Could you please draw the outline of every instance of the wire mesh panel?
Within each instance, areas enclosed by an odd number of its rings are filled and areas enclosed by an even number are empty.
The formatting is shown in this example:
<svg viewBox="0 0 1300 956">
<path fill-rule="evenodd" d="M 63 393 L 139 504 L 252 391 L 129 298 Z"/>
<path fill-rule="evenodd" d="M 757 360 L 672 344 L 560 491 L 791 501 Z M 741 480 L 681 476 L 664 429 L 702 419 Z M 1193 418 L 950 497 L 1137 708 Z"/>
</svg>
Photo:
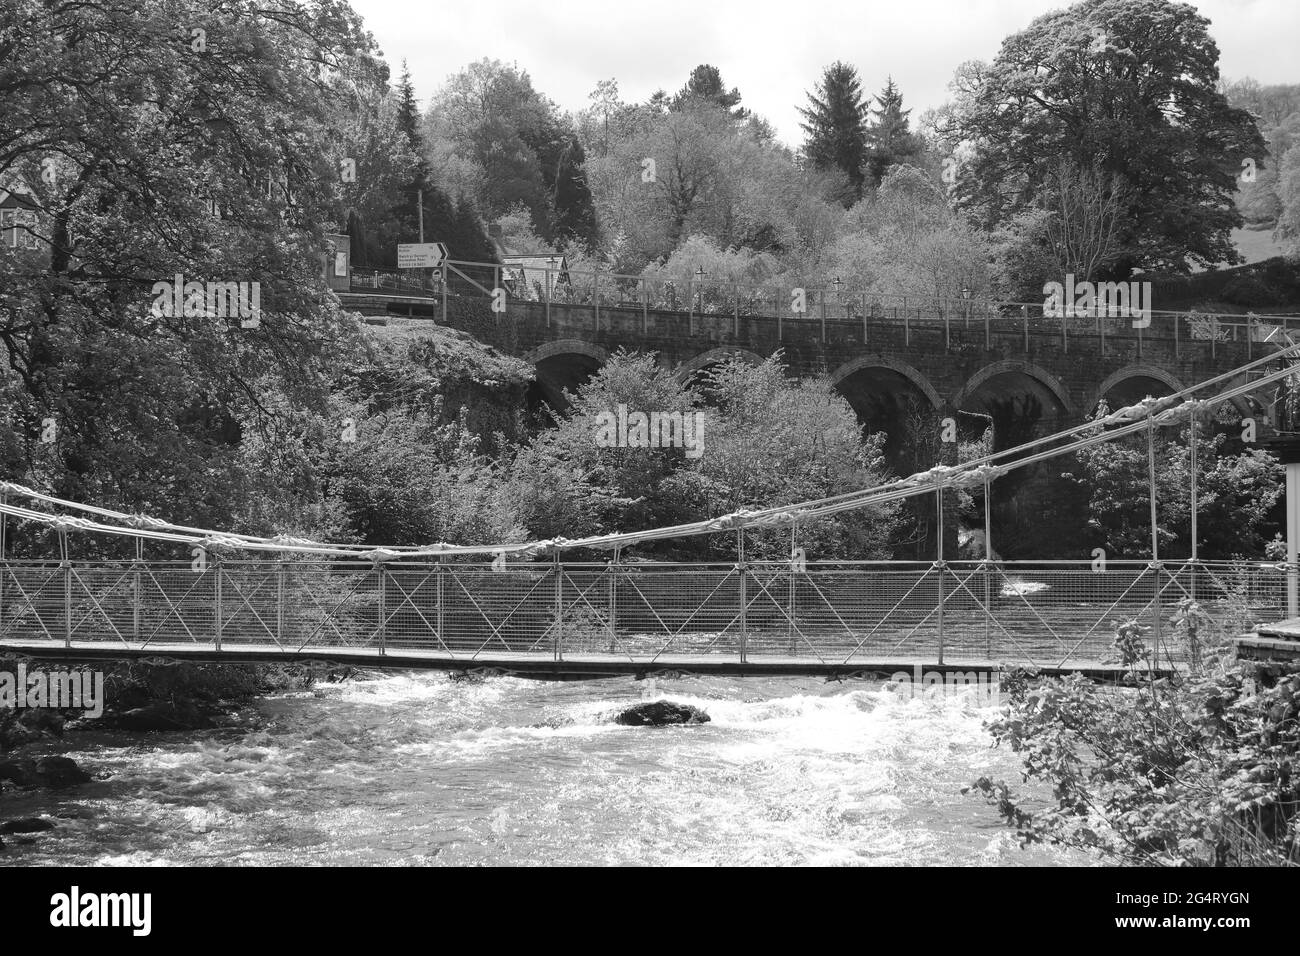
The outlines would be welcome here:
<svg viewBox="0 0 1300 956">
<path fill-rule="evenodd" d="M 740 650 L 740 572 L 734 567 L 708 566 L 665 566 L 661 568 L 630 567 L 619 579 L 617 611 L 620 653 L 636 660 L 656 660 L 666 656 L 706 654 L 739 656 Z"/>
<path fill-rule="evenodd" d="M 1136 619 L 1142 626 L 1152 626 L 1156 581 L 1154 574 L 1146 565 L 1111 563 L 1103 571 L 1093 572 L 1089 566 L 995 564 L 991 592 L 992 647 L 996 658 L 1040 666 L 1063 666 L 1101 661 L 1111 656 L 1116 623 Z"/>
<path fill-rule="evenodd" d="M 56 564 L 5 563 L 0 569 L 0 640 L 31 641 L 63 641 L 65 637 L 65 592 L 64 571 Z"/>
<path fill-rule="evenodd" d="M 487 565 L 445 565 L 441 571 L 441 584 L 433 578 L 434 596 L 441 586 L 441 617 L 442 645 L 459 656 L 479 657 L 484 655 L 554 653 L 556 571 L 543 565 L 510 567 L 495 571 Z"/>
<path fill-rule="evenodd" d="M 188 563 L 147 564 L 140 578 L 140 640 L 142 645 L 156 648 L 160 646 L 214 643 L 217 633 L 216 571 L 212 563 L 197 571 Z"/>
<path fill-rule="evenodd" d="M 95 565 L 73 564 L 67 569 L 70 600 L 71 620 L 68 637 L 72 642 L 100 640 L 129 645 L 130 640 L 136 639 L 139 631 L 135 600 L 137 583 L 142 571 L 129 565 Z"/>
<path fill-rule="evenodd" d="M 808 566 L 808 571 L 797 576 L 795 592 L 797 616 L 808 639 L 828 657 L 846 663 L 898 659 L 935 659 L 939 646 L 939 577 L 931 564 L 904 564 L 900 565 Z"/>
</svg>

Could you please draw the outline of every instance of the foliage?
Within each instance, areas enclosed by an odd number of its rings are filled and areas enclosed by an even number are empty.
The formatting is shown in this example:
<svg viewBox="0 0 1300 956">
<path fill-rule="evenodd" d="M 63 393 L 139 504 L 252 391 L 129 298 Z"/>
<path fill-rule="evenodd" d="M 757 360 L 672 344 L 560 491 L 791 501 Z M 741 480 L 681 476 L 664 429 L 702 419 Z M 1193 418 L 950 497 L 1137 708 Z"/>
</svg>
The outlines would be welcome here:
<svg viewBox="0 0 1300 956">
<path fill-rule="evenodd" d="M 584 170 L 585 152 L 571 121 L 535 89 L 527 73 L 485 57 L 451 77 L 431 104 L 425 127 L 431 146 L 430 167 L 441 168 L 444 162 L 460 156 L 460 163 L 448 163 L 450 173 L 464 192 L 472 196 L 479 212 L 491 220 L 521 205 L 528 210 L 537 233 L 548 242 L 575 241 L 590 243 L 596 238 L 596 221 Z"/>
<path fill-rule="evenodd" d="M 818 169 L 837 169 L 847 178 L 852 191 L 843 198 L 846 206 L 862 196 L 864 180 L 864 167 L 867 162 L 867 106 L 863 99 L 858 71 L 850 65 L 837 61 L 826 68 L 814 91 L 808 94 L 809 106 L 799 108 L 804 120 L 801 126 L 806 136 L 803 152 L 808 161 Z"/>
<path fill-rule="evenodd" d="M 1212 666 L 1190 677 L 1152 678 L 1143 627 L 1130 621 L 1117 627 L 1116 648 L 1127 671 L 1122 688 L 1104 687 L 1077 674 L 1064 678 L 1040 678 L 1020 671 L 1001 684 L 1011 699 L 1001 715 L 988 726 L 998 746 L 1005 744 L 1022 758 L 1024 781 L 1041 781 L 1052 787 L 1052 804 L 1030 811 L 1005 782 L 982 776 L 966 790 L 982 794 L 1025 844 L 1048 843 L 1098 852 L 1105 860 L 1144 865 L 1265 865 L 1300 861 L 1300 796 L 1293 768 L 1300 742 L 1300 667 L 1269 664 L 1256 673 L 1254 665 Z M 1180 631 L 1194 633 L 1200 610 L 1190 605 L 1175 615 Z"/>
<path fill-rule="evenodd" d="M 865 441 L 851 409 L 824 381 L 793 382 L 785 378 L 779 355 L 754 368 L 737 359 L 714 366 L 698 385 L 686 386 L 646 354 L 616 353 L 572 398 L 571 408 L 551 430 L 539 434 L 515 459 L 511 481 L 527 478 L 512 495 L 517 511 L 547 528 L 562 528 L 566 538 L 605 529 L 634 530 L 704 520 L 737 510 L 776 506 L 855 490 L 885 481 L 879 435 Z M 604 447 L 597 441 L 601 415 L 616 414 L 620 404 L 630 412 L 678 413 L 703 417 L 701 455 L 693 458 L 684 447 Z M 884 557 L 896 512 L 891 506 L 853 512 L 834 520 L 799 527 L 800 544 L 820 556 Z M 708 536 L 669 543 L 675 554 L 706 556 L 715 548 L 727 553 L 735 546 L 728 536 Z M 789 527 L 782 531 L 753 534 L 753 555 L 789 554 Z M 530 485 L 538 474 L 547 476 L 542 486 Z"/>
<path fill-rule="evenodd" d="M 870 110 L 872 119 L 867 135 L 867 153 L 865 174 L 873 186 L 879 186 L 887 173 L 895 165 L 915 165 L 924 149 L 924 143 L 910 131 L 908 117 L 911 111 L 902 109 L 902 96 L 890 76 L 885 88 L 876 98 L 878 106 Z"/>
<path fill-rule="evenodd" d="M 1122 222 L 1124 240 L 1111 271 L 1122 278 L 1135 268 L 1185 274 L 1191 265 L 1238 261 L 1228 232 L 1243 221 L 1232 203 L 1242 159 L 1263 157 L 1265 143 L 1249 113 L 1230 105 L 1218 88 L 1218 48 L 1208 33 L 1208 21 L 1190 6 L 1159 0 L 1086 0 L 1037 18 L 1026 29 L 1007 38 L 993 64 L 968 71 L 963 80 L 969 87 L 954 124 L 960 137 L 975 144 L 975 155 L 956 184 L 958 198 L 990 227 L 1006 222 L 1032 204 L 1046 173 L 1062 158 L 1084 167 L 1094 163 L 1128 188 Z"/>
<path fill-rule="evenodd" d="M 373 87 L 382 73 L 368 37 L 346 4 L 323 0 L 268 12 L 254 4 L 106 0 L 89 6 L 26 3 L 1 13 L 0 47 L 23 54 L 0 56 L 0 182 L 24 184 L 38 213 L 36 258 L 0 256 L 0 337 L 6 357 L 0 368 L 0 413 L 21 436 L 6 446 L 5 474 L 67 497 L 121 508 L 168 512 L 174 519 L 227 527 L 238 504 L 228 492 L 242 480 L 233 450 L 244 421 L 263 415 L 262 390 L 268 380 L 304 406 L 321 407 L 329 360 L 356 330 L 324 288 L 319 263 L 325 232 L 336 228 L 341 199 L 335 122 L 353 106 L 349 79 Z M 242 328 L 239 319 L 154 315 L 155 282 L 186 279 L 259 283 L 263 316 L 258 328 Z M 38 441 L 46 418 L 58 427 L 55 442 Z M 190 29 L 205 31 L 201 52 Z"/>
<path fill-rule="evenodd" d="M 1230 453 L 1228 437 L 1203 421 L 1199 424 L 1196 454 L 1200 556 L 1211 559 L 1262 553 L 1268 513 L 1282 493 L 1282 467 L 1266 452 L 1255 448 Z M 1112 557 L 1146 557 L 1151 553 L 1149 460 L 1146 435 L 1142 434 L 1097 444 L 1075 453 L 1078 469 L 1066 475 L 1090 495 L 1088 526 L 1094 539 Z M 1163 558 L 1190 555 L 1191 462 L 1190 427 L 1158 429 L 1155 436 L 1155 482 L 1160 553 Z M 1103 402 L 1095 418 L 1110 412 Z"/>
</svg>

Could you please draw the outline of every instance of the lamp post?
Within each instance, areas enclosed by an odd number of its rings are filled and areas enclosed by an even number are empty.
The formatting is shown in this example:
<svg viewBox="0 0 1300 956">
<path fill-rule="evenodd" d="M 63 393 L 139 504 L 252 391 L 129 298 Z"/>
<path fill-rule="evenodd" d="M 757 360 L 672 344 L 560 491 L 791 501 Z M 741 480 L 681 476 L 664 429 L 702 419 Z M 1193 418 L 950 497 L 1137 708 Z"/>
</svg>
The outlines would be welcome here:
<svg viewBox="0 0 1300 956">
<path fill-rule="evenodd" d="M 840 294 L 840 288 L 842 284 L 841 278 L 837 276 L 833 278 L 832 283 L 835 289 L 837 302 L 839 304 L 844 304 Z"/>
<path fill-rule="evenodd" d="M 708 274 L 700 265 L 695 272 L 696 281 L 700 283 L 700 287 L 698 305 L 698 311 L 703 314 L 703 290 L 702 281 Z"/>
<path fill-rule="evenodd" d="M 961 294 L 964 301 L 965 317 L 965 327 L 969 329 L 969 320 L 970 312 L 969 307 L 971 291 L 968 287 L 963 287 Z"/>
</svg>

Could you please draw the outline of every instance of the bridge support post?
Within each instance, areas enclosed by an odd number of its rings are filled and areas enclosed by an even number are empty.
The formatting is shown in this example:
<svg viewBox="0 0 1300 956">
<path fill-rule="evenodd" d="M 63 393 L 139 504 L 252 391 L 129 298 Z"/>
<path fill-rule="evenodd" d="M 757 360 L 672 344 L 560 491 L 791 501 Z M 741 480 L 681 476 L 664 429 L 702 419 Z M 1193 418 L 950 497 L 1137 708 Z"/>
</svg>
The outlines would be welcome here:
<svg viewBox="0 0 1300 956">
<path fill-rule="evenodd" d="M 557 547 L 554 552 L 553 572 L 554 577 L 555 619 L 555 638 L 553 650 L 553 657 L 555 661 L 563 661 L 563 574 L 559 551 Z"/>
<path fill-rule="evenodd" d="M 984 624 L 986 644 L 986 656 L 992 661 L 991 638 L 991 584 L 993 552 L 991 530 L 991 481 L 985 480 L 984 485 L 984 527 L 985 533 L 983 563 Z"/>
<path fill-rule="evenodd" d="M 608 614 L 609 634 L 609 642 L 608 651 L 612 654 L 616 652 L 617 618 L 617 603 L 620 550 L 616 545 L 612 561 L 607 571 L 610 575 L 608 592 L 609 610 Z"/>
<path fill-rule="evenodd" d="M 1154 444 L 1155 432 L 1154 419 L 1148 416 L 1147 423 L 1149 500 L 1152 552 L 1151 568 L 1153 572 L 1153 665 L 1158 668 L 1162 635 L 1161 581 L 1158 536 L 1158 511 L 1156 491 L 1156 477 Z"/>
<path fill-rule="evenodd" d="M 1197 601 L 1197 568 L 1199 556 L 1198 543 L 1198 485 L 1197 462 L 1197 444 L 1199 424 L 1197 413 L 1193 409 L 1189 416 L 1189 461 L 1190 483 L 1190 552 L 1191 568 L 1190 595 L 1193 602 Z M 1288 502 L 1292 499 L 1288 496 Z"/>
<path fill-rule="evenodd" d="M 386 656 L 386 637 L 388 622 L 386 592 L 386 565 L 380 560 L 374 564 L 377 579 L 378 613 L 379 617 L 377 633 L 379 645 L 379 656 Z"/>
<path fill-rule="evenodd" d="M 444 637 L 445 616 L 444 611 L 444 597 L 445 559 L 439 556 L 435 573 L 435 584 L 437 608 L 436 613 L 436 621 L 437 639 L 446 649 L 451 650 Z"/>
<path fill-rule="evenodd" d="M 276 622 L 276 635 L 277 643 L 283 643 L 285 600 L 285 584 L 286 574 L 285 559 L 282 553 L 277 557 L 276 570 L 277 603 L 276 608 L 277 615 Z"/>
<path fill-rule="evenodd" d="M 72 639 L 73 626 L 72 617 L 72 567 L 67 551 L 66 532 L 60 531 L 63 552 L 61 566 L 64 588 L 65 647 L 70 648 Z"/>
<path fill-rule="evenodd" d="M 787 637 L 789 644 L 788 653 L 794 657 L 798 651 L 794 635 L 794 618 L 796 614 L 796 580 L 798 556 L 797 545 L 797 524 L 792 521 L 791 528 L 791 559 L 789 577 L 787 617 Z"/>
<path fill-rule="evenodd" d="M 737 551 L 738 559 L 740 608 L 739 609 L 739 658 L 741 664 L 746 663 L 747 647 L 747 571 L 744 546 L 744 527 L 737 529 Z"/>
<path fill-rule="evenodd" d="M 937 542 L 936 561 L 934 566 L 938 575 L 938 601 L 936 605 L 938 645 L 938 664 L 943 666 L 945 646 L 945 614 L 946 592 L 944 548 L 943 487 L 940 483 L 936 488 Z"/>
<path fill-rule="evenodd" d="M 1287 532 L 1286 536 L 1287 554 L 1287 617 L 1300 617 L 1300 573 L 1297 569 L 1297 561 L 1300 556 L 1300 463 L 1286 463 L 1286 512 Z"/>
<path fill-rule="evenodd" d="M 220 653 L 222 646 L 224 616 L 223 597 L 222 562 L 219 554 L 213 552 L 211 568 L 214 577 L 214 627 L 215 649 Z"/>
</svg>

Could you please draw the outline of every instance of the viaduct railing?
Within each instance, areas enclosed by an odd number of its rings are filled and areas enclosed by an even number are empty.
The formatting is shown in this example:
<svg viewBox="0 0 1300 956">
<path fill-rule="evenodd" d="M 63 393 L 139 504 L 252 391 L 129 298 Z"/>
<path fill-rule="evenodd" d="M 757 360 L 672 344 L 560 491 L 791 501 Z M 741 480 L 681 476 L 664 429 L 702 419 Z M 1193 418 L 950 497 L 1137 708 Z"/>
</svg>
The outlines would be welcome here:
<svg viewBox="0 0 1300 956">
<path fill-rule="evenodd" d="M 1068 352 L 1071 342 L 1089 338 L 1104 352 L 1107 339 L 1135 340 L 1140 355 L 1144 340 L 1169 340 L 1175 353 L 1189 345 L 1207 350 L 1213 359 L 1220 343 L 1239 343 L 1233 354 L 1244 350 L 1247 358 L 1284 340 L 1292 325 L 1300 326 L 1300 315 L 1242 315 L 1150 309 L 1148 323 L 1104 302 L 1079 314 L 1056 314 L 1043 303 L 1001 302 L 975 296 L 907 296 L 850 290 L 844 282 L 798 288 L 773 284 L 756 284 L 697 277 L 684 282 L 668 278 L 541 266 L 522 267 L 448 260 L 440 269 L 397 272 L 353 272 L 352 293 L 410 297 L 438 302 L 445 322 L 450 299 L 492 299 L 496 289 L 505 292 L 505 302 L 529 301 L 543 308 L 548 326 L 552 321 L 552 309 L 579 307 L 590 310 L 593 331 L 615 318 L 639 315 L 647 334 L 655 315 L 680 314 L 686 318 L 688 335 L 727 323 L 738 337 L 742 323 L 755 319 L 770 320 L 779 339 L 785 323 L 820 324 L 822 341 L 827 339 L 827 325 L 860 324 L 863 342 L 870 341 L 872 325 L 901 326 L 905 343 L 910 345 L 913 333 L 931 335 L 936 329 L 949 349 L 958 330 L 966 343 L 982 331 L 986 349 L 1009 335 L 1022 337 L 1025 349 L 1047 336 Z"/>
</svg>

